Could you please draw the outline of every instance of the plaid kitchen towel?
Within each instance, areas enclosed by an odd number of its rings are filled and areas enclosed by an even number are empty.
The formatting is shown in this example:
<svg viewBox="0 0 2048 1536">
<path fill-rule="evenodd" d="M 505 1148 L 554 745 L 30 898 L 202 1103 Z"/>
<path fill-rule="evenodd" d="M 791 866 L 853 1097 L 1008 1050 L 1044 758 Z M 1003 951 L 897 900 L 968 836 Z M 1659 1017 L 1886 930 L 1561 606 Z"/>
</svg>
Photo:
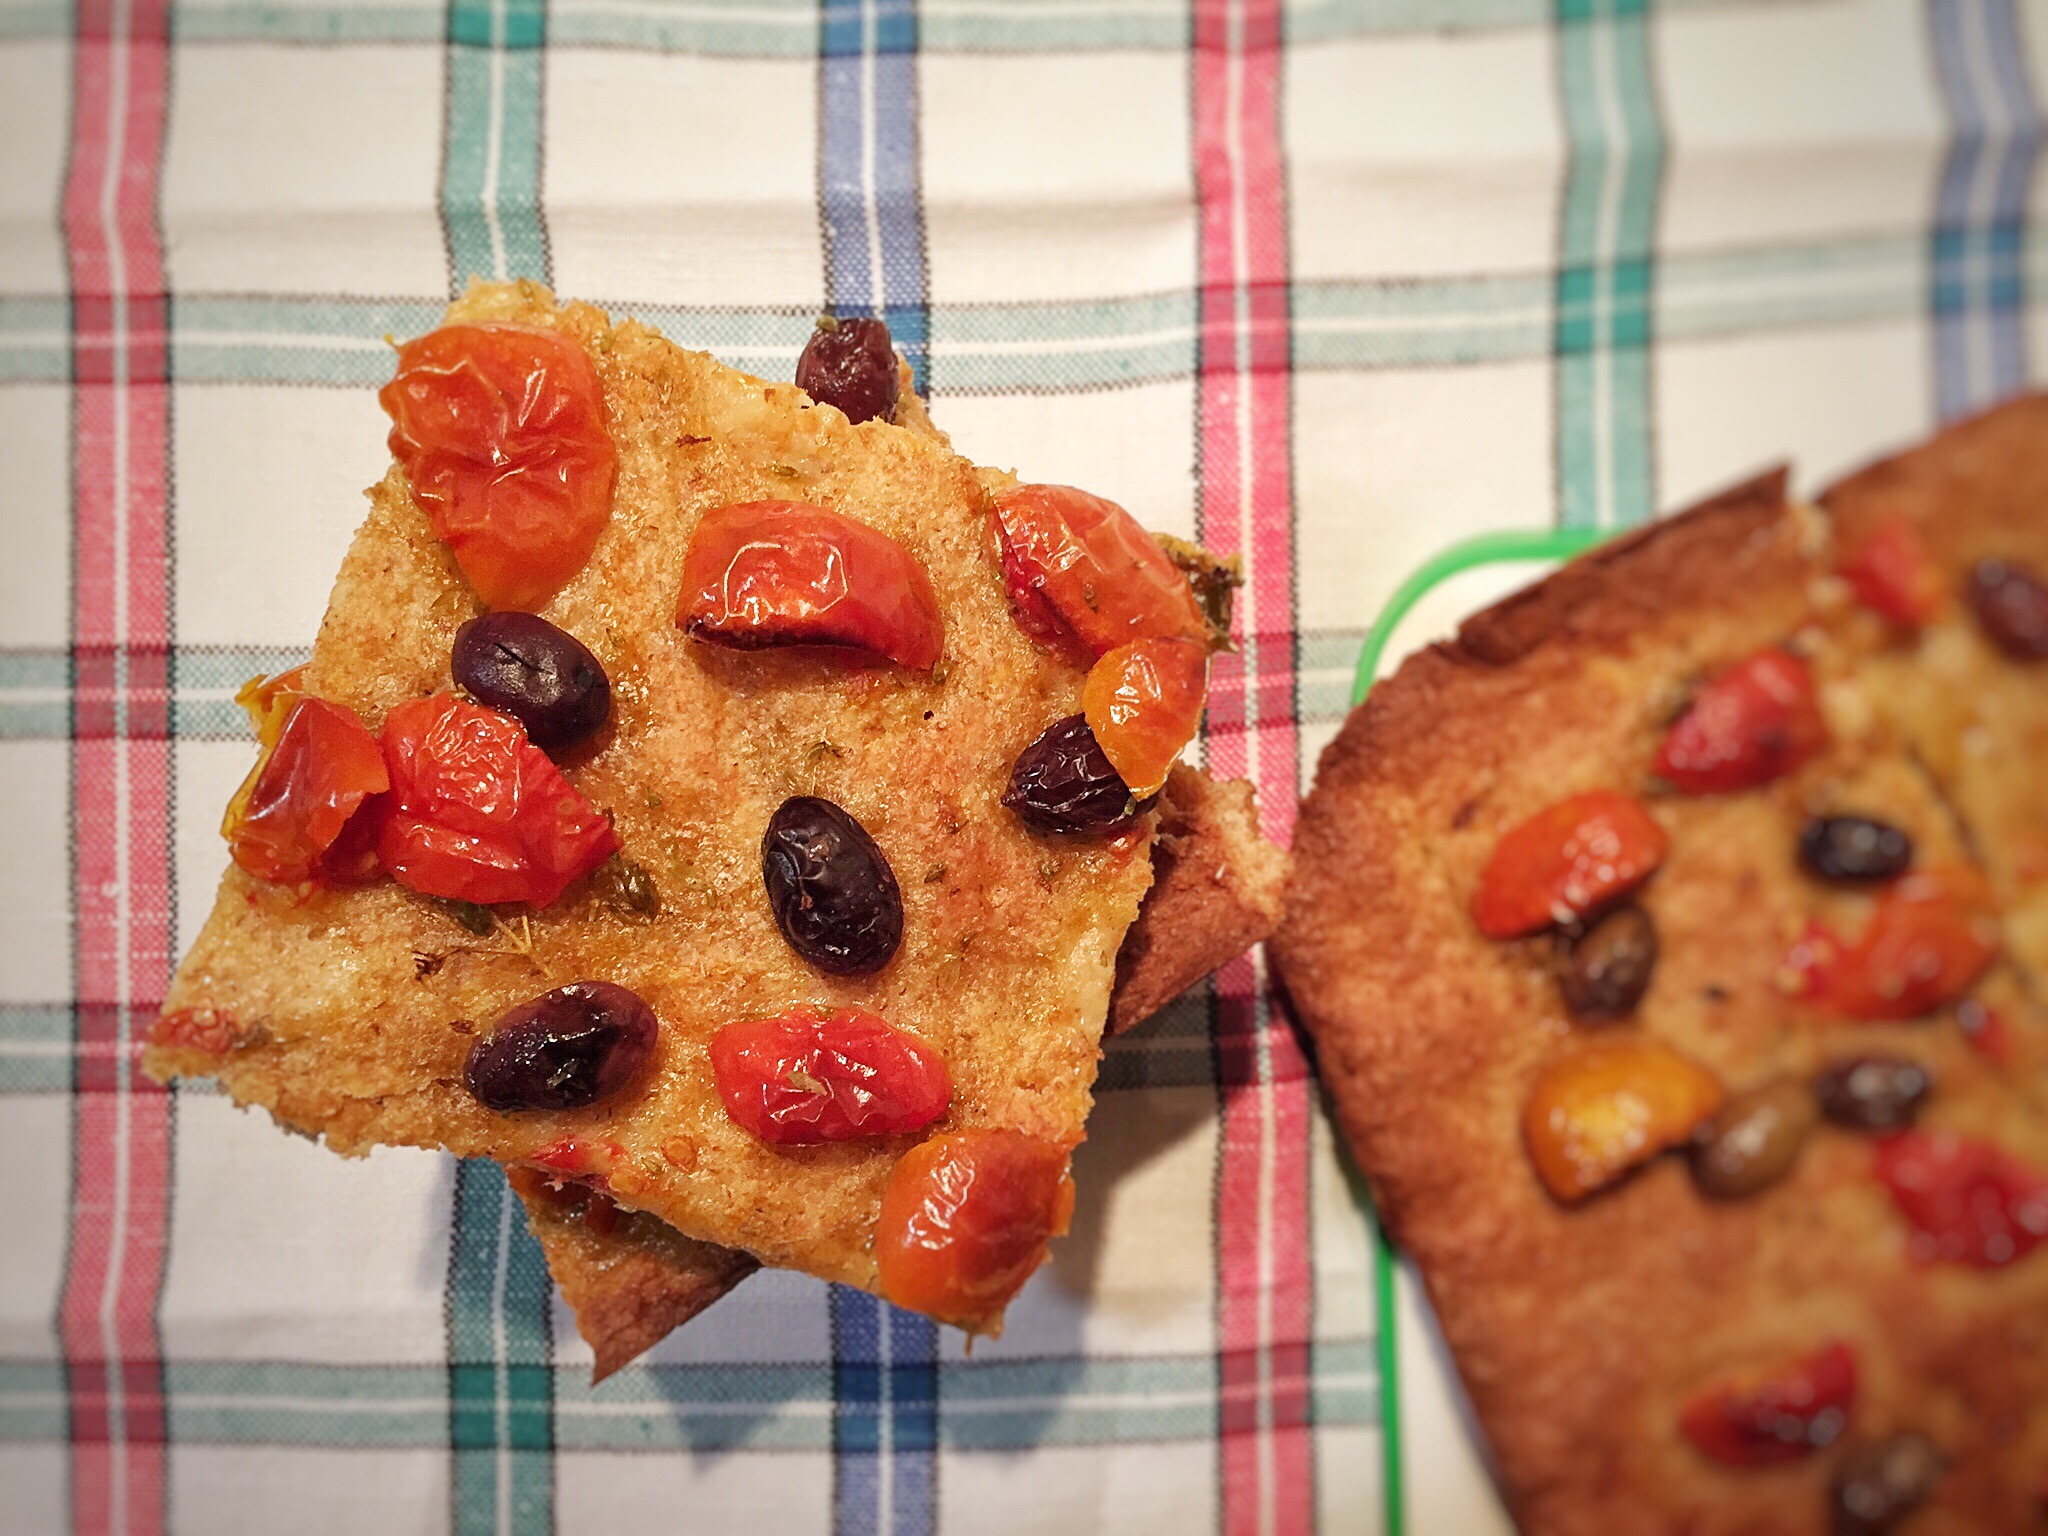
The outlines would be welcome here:
<svg viewBox="0 0 2048 1536">
<path fill-rule="evenodd" d="M 1246 558 L 1240 651 L 1219 680 L 1202 747 L 1215 770 L 1254 777 L 1276 839 L 1343 709 L 1359 636 L 1395 583 L 1437 548 L 1483 528 L 1624 525 L 1790 453 L 1806 485 L 2048 370 L 2048 0 L 399 0 L 0 0 L 0 1158 L 0 1530 L 11 1532 L 1031 1532 L 1478 1532 L 1502 1526 L 1410 1284 L 1394 1281 L 1258 955 L 1108 1051 L 1072 1235 L 1013 1310 L 1008 1334 L 975 1347 L 861 1294 L 764 1274 L 599 1390 L 498 1170 L 400 1150 L 345 1163 L 194 1086 L 168 1095 L 136 1077 L 133 1051 L 224 864 L 216 816 L 251 759 L 233 688 L 304 654 L 383 451 L 387 337 L 418 333 L 471 274 L 538 277 L 769 377 L 787 377 L 815 312 L 883 313 L 963 451 L 1116 497 L 1146 520 Z M 1487 594 L 1468 581 L 1423 604 L 1410 643 Z"/>
</svg>

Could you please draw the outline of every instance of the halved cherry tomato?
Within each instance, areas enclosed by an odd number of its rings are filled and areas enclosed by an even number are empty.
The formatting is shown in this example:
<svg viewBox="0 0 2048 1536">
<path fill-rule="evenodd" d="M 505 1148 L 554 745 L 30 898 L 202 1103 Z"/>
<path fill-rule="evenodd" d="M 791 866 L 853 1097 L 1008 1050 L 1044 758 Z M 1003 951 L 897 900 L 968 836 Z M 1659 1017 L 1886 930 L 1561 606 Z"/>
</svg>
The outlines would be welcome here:
<svg viewBox="0 0 2048 1536">
<path fill-rule="evenodd" d="M 1803 994 L 1828 1010 L 1850 1018 L 1876 1020 L 1920 1018 L 1963 995 L 1993 962 L 2000 944 L 1996 912 L 1981 876 L 1958 867 L 1934 867 L 1907 873 L 1884 890 L 1863 932 L 1852 942 L 1843 941 L 1816 922 L 1789 958 L 1793 969 L 1802 974 Z"/>
<path fill-rule="evenodd" d="M 798 645 L 850 647 L 878 654 L 918 671 L 938 662 L 945 637 L 938 598 L 924 567 L 897 540 L 857 520 L 820 506 L 784 501 L 760 501 L 718 507 L 706 513 L 692 536 L 686 556 L 678 624 L 694 638 L 743 649 Z"/>
<path fill-rule="evenodd" d="M 1943 597 L 1941 578 L 1913 521 L 1900 513 L 1882 519 L 1858 548 L 1840 566 L 1840 575 L 1847 581 L 1859 602 L 1901 627 L 1917 629 L 1933 619 Z"/>
<path fill-rule="evenodd" d="M 1096 741 L 1134 797 L 1141 799 L 1159 790 L 1173 764 L 1198 729 L 1205 703 L 1208 659 L 1207 647 L 1184 638 L 1134 640 L 1109 652 L 1093 665 L 1084 685 L 1082 710 Z"/>
<path fill-rule="evenodd" d="M 257 879 L 294 885 L 322 873 L 323 860 L 361 805 L 390 786 L 378 741 L 351 710 L 327 700 L 300 695 L 290 706 L 274 742 L 231 803 L 222 828 L 235 863 Z"/>
<path fill-rule="evenodd" d="M 1923 1262 L 1953 1262 L 1979 1268 L 1996 1268 L 2023 1257 L 2048 1239 L 2048 1175 L 2027 1165 L 1991 1142 L 1946 1132 L 1911 1130 L 1881 1140 L 1876 1151 L 1876 1173 L 1913 1229 L 1907 1251 Z"/>
<path fill-rule="evenodd" d="M 275 746 L 294 705 L 307 694 L 303 681 L 307 666 L 302 664 L 271 676 L 254 676 L 245 681 L 235 696 L 235 702 L 244 709 L 261 746 L 268 748 Z"/>
<path fill-rule="evenodd" d="M 1846 1427 L 1856 1399 L 1858 1380 L 1854 1353 L 1839 1341 L 1797 1358 L 1761 1379 L 1739 1378 L 1714 1385 L 1689 1400 L 1680 1413 L 1681 1432 L 1705 1455 L 1730 1467 L 1755 1468 L 1798 1460 L 1838 1440 Z"/>
<path fill-rule="evenodd" d="M 994 496 L 994 522 L 1006 585 L 1021 627 L 1036 640 L 1093 659 L 1135 639 L 1178 637 L 1210 646 L 1216 639 L 1194 596 L 1187 578 L 1136 520 L 1119 505 L 1067 486 L 1024 485 L 1003 490 Z"/>
<path fill-rule="evenodd" d="M 1826 734 L 1810 671 L 1802 659 L 1773 646 L 1743 659 L 1700 690 L 1685 713 L 1672 726 L 1658 754 L 1654 770 L 1677 790 L 1691 794 L 1718 793 L 1756 787 L 1797 768 L 1825 744 Z"/>
<path fill-rule="evenodd" d="M 386 717 L 382 740 L 393 788 L 379 825 L 378 852 L 384 865 L 400 883 L 423 894 L 484 904 L 523 901 L 542 907 L 554 901 L 569 883 L 600 865 L 622 846 L 607 819 L 590 805 L 513 719 L 448 694 L 401 703 Z"/>
<path fill-rule="evenodd" d="M 607 429 L 602 387 L 589 356 L 574 339 L 551 329 L 510 324 L 448 325 L 402 347 L 396 375 L 380 392 L 379 400 L 394 422 L 389 443 L 437 537 L 445 541 L 478 593 L 491 608 L 536 610 L 583 568 L 609 518 L 617 455 Z"/>
<path fill-rule="evenodd" d="M 1504 833 L 1483 871 L 1472 901 L 1472 913 L 1482 933 L 1495 940 L 1516 937 L 1585 916 L 1641 885 L 1661 863 L 1669 843 L 1665 831 L 1638 800 L 1613 791 L 1592 791 L 1552 805 Z"/>
<path fill-rule="evenodd" d="M 804 1145 L 906 1133 L 923 1128 L 945 1112 L 952 1090 L 945 1060 L 923 1042 L 862 1008 L 830 1010 L 802 1005 L 775 1016 L 733 1023 L 716 1032 L 709 1047 L 714 1076 L 730 1118 L 754 1135 L 777 1145 Z"/>
<path fill-rule="evenodd" d="M 953 1132 L 923 1142 L 898 1161 L 884 1189 L 876 1232 L 875 1247 L 881 1293 L 896 1304 L 972 1330 L 992 1322 L 1044 1258 L 1050 1239 L 1066 1232 L 1075 1198 L 1065 1149 L 1007 1128 Z"/>
<path fill-rule="evenodd" d="M 1524 1140 L 1539 1179 L 1558 1202 L 1573 1205 L 1606 1187 L 1665 1150 L 1683 1144 L 1725 1102 L 1725 1092 L 1716 1077 L 1691 1059 L 1660 1044 L 1620 1040 L 1589 1045 L 1545 1064 L 1534 1083 L 1523 1116 Z"/>
</svg>

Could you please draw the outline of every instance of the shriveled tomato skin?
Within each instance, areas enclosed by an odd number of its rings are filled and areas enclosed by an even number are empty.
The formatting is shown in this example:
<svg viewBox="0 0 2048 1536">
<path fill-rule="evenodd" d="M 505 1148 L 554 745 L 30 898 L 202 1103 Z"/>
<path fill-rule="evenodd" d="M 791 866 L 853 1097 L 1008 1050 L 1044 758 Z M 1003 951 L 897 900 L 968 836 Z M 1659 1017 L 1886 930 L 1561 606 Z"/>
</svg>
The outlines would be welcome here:
<svg viewBox="0 0 2048 1536">
<path fill-rule="evenodd" d="M 1119 505 L 1071 487 L 1035 484 L 1011 487 L 994 495 L 993 520 L 1006 586 L 1021 627 L 1035 639 L 1090 660 L 1136 639 L 1179 637 L 1207 645 L 1215 639 L 1186 578 L 1143 527 Z"/>
<path fill-rule="evenodd" d="M 450 694 L 401 703 L 386 718 L 381 738 L 393 790 L 380 818 L 377 847 L 381 862 L 400 883 L 423 894 L 484 904 L 525 901 L 541 907 L 553 902 L 572 881 L 594 869 L 622 846 L 608 821 L 576 790 L 514 720 Z"/>
<path fill-rule="evenodd" d="M 1827 738 L 1811 673 L 1805 662 L 1780 647 L 1769 647 L 1741 660 L 1701 689 L 1665 737 L 1655 762 L 1655 772 L 1674 788 L 1688 794 L 1716 794 L 1757 787 L 1796 769 L 1821 748 Z"/>
<path fill-rule="evenodd" d="M 1801 976 L 1803 994 L 1829 1012 L 1863 1021 L 1919 1018 L 1963 996 L 1991 964 L 2001 946 L 1996 912 L 1982 877 L 1965 868 L 1934 867 L 1902 875 L 1880 895 L 1867 924 L 1854 941 L 1844 941 L 1816 923 L 1790 957 L 1793 969 Z"/>
<path fill-rule="evenodd" d="M 1641 884 L 1661 865 L 1669 842 L 1664 830 L 1637 799 L 1604 789 L 1574 796 L 1538 812 L 1503 835 L 1483 870 L 1470 907 L 1475 921 L 1487 938 L 1503 939 L 1526 935 L 1597 911 Z"/>
<path fill-rule="evenodd" d="M 901 543 L 876 529 L 828 508 L 788 501 L 759 501 L 712 508 L 699 522 L 686 553 L 678 623 L 692 638 L 741 649 L 802 645 L 845 647 L 871 652 L 918 671 L 934 667 L 943 651 L 944 626 L 936 591 L 922 565 Z"/>
<path fill-rule="evenodd" d="M 915 1132 L 944 1114 L 951 1097 L 950 1076 L 943 1057 L 920 1040 L 865 1009 L 797 1007 L 779 1015 L 729 1024 L 717 1032 L 709 1046 L 715 1080 L 730 1117 L 757 1138 L 777 1145 L 806 1145 Z"/>
<path fill-rule="evenodd" d="M 324 699 L 301 695 L 289 706 L 274 742 L 232 804 L 223 828 L 235 864 L 259 879 L 284 884 L 304 882 L 321 873 L 327 855 L 364 803 L 390 786 L 378 740 L 351 710 Z"/>
<path fill-rule="evenodd" d="M 1857 1396 L 1858 1378 L 1855 1356 L 1846 1344 L 1835 1342 L 1793 1360 L 1762 1381 L 1719 1383 L 1689 1400 L 1680 1413 L 1680 1430 L 1697 1449 L 1715 1461 L 1736 1468 L 1764 1467 L 1799 1460 L 1836 1441 L 1846 1427 Z"/>
<path fill-rule="evenodd" d="M 1930 621 L 1939 609 L 1943 595 L 1941 578 L 1913 520 L 1895 513 L 1879 521 L 1860 546 L 1843 561 L 1838 572 L 1847 581 L 1858 602 L 1903 628 L 1918 629 Z"/>
<path fill-rule="evenodd" d="M 882 1293 L 895 1304 L 971 1330 L 990 1324 L 1042 1261 L 1050 1240 L 1067 1230 L 1074 1197 L 1066 1149 L 1010 1129 L 979 1129 L 934 1137 L 913 1148 L 896 1165 L 884 1190 L 876 1232 L 875 1250 Z"/>
<path fill-rule="evenodd" d="M 1170 637 L 1129 642 L 1104 655 L 1090 670 L 1083 689 L 1083 712 L 1099 746 L 1137 799 L 1152 795 L 1162 786 L 1172 765 L 1198 729 L 1206 699 L 1208 649 L 1192 640 Z"/>
<path fill-rule="evenodd" d="M 2048 1173 L 2030 1167 L 1992 1142 L 1947 1132 L 1909 1129 L 1878 1143 L 1875 1173 L 1912 1229 L 1907 1251 L 1921 1262 L 1950 1262 L 1977 1268 L 1997 1268 L 2025 1257 L 2048 1239 Z"/>
<path fill-rule="evenodd" d="M 491 608 L 536 610 L 583 568 L 608 521 L 618 455 L 607 428 L 602 386 L 588 355 L 573 338 L 549 329 L 509 324 L 447 325 L 402 347 L 395 377 L 380 391 L 379 400 L 394 422 L 388 443 L 437 537 L 446 542 L 475 590 Z"/>
</svg>

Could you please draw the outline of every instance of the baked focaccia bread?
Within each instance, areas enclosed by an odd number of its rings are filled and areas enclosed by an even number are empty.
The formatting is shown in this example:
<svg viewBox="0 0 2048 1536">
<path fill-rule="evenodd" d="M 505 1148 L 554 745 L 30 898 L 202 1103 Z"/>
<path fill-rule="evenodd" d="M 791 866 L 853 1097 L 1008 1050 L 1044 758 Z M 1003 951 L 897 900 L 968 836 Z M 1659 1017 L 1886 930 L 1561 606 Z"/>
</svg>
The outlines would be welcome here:
<svg viewBox="0 0 2048 1536">
<path fill-rule="evenodd" d="M 1288 907 L 1272 948 L 1390 1233 L 1415 1258 L 1491 1449 L 1508 1508 L 1532 1536 L 1629 1533 L 2014 1532 L 2039 1529 L 2048 1441 L 2048 1024 L 2017 927 L 2027 901 L 2017 848 L 2039 816 L 1944 770 L 1937 742 L 2041 783 L 2040 740 L 2027 725 L 2048 687 L 2048 668 L 1987 636 L 1978 562 L 2048 572 L 2048 439 L 2037 400 L 1965 427 L 1825 498 L 1837 517 L 1789 504 L 1776 474 L 1608 545 L 1474 619 L 1376 688 L 1325 753 L 1298 826 Z M 1953 647 L 2011 708 L 1936 717 L 1900 679 Z M 1934 520 L 1871 561 L 1863 506 Z"/>
<path fill-rule="evenodd" d="M 173 987 L 144 1061 L 154 1075 L 212 1073 L 233 1097 L 350 1153 L 380 1142 L 444 1147 L 592 1189 L 686 1238 L 867 1288 L 962 1326 L 989 1329 L 1064 1224 L 1116 957 L 1151 880 L 1157 791 L 1198 722 L 1215 625 L 1203 601 L 1216 573 L 1188 574 L 1108 502 L 975 469 L 931 434 L 849 414 L 523 285 L 475 285 L 433 334 L 407 345 L 385 399 L 397 457 L 347 558 L 309 664 L 255 694 L 267 752 L 227 817 L 235 866 Z"/>
</svg>

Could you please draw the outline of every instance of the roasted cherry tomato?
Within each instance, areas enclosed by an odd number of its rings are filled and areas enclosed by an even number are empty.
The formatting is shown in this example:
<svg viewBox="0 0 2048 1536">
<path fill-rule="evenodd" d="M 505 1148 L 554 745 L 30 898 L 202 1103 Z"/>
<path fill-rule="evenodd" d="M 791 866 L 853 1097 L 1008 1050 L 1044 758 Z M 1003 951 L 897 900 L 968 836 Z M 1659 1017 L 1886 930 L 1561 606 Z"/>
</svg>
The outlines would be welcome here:
<svg viewBox="0 0 2048 1536">
<path fill-rule="evenodd" d="M 1487 937 L 1505 940 L 1575 920 L 1601 908 L 1640 885 L 1661 864 L 1667 848 L 1667 834 L 1638 800 L 1612 791 L 1592 791 L 1552 805 L 1504 833 L 1483 871 L 1471 905 L 1474 919 Z"/>
<path fill-rule="evenodd" d="M 1709 794 L 1753 788 L 1794 770 L 1820 749 L 1827 737 L 1810 671 L 1800 658 L 1774 646 L 1742 660 L 1701 689 L 1670 730 L 1658 753 L 1654 771 L 1679 791 L 1691 794 Z"/>
<path fill-rule="evenodd" d="M 2048 1239 L 2048 1174 L 2030 1167 L 1991 1142 L 1944 1132 L 1909 1130 L 1884 1139 L 1877 1148 L 1876 1173 L 1913 1229 L 1908 1251 L 1923 1262 L 1949 1262 L 1992 1269 L 2020 1259 Z"/>
<path fill-rule="evenodd" d="M 400 883 L 428 895 L 483 904 L 523 901 L 542 907 L 555 900 L 569 883 L 600 865 L 622 846 L 607 819 L 589 804 L 513 719 L 446 693 L 398 705 L 387 715 L 382 740 L 393 789 L 380 822 L 378 848 L 382 863 Z"/>
<path fill-rule="evenodd" d="M 980 1129 L 933 1137 L 914 1148 L 895 1165 L 883 1193 L 874 1246 L 882 1294 L 896 1304 L 972 1330 L 992 1322 L 1043 1259 L 1050 1239 L 1065 1232 L 1072 1213 L 1073 1193 L 1065 1149 L 1011 1129 Z"/>
<path fill-rule="evenodd" d="M 923 1128 L 945 1112 L 952 1090 L 945 1060 L 922 1041 L 865 1010 L 797 1007 L 777 1016 L 734 1023 L 719 1030 L 710 1043 L 710 1057 L 719 1092 L 732 1119 L 760 1139 L 780 1145 L 803 1145 L 906 1133 Z"/>
<path fill-rule="evenodd" d="M 1712 1386 L 1687 1402 L 1680 1414 L 1680 1429 L 1692 1444 L 1711 1459 L 1736 1468 L 1762 1467 L 1797 1460 L 1838 1440 L 1847 1425 L 1857 1394 L 1857 1371 L 1854 1353 L 1843 1343 L 1831 1343 L 1759 1378 L 1739 1378 Z"/>
<path fill-rule="evenodd" d="M 1931 621 L 1942 602 L 1942 580 L 1921 538 L 1916 524 L 1904 515 L 1896 514 L 1882 519 L 1863 542 L 1839 567 L 1859 602 L 1901 627 L 1916 629 Z"/>
<path fill-rule="evenodd" d="M 236 693 L 236 703 L 244 709 L 261 746 L 266 749 L 275 746 L 294 705 L 307 694 L 303 681 L 307 666 L 302 664 L 271 676 L 258 676 L 248 679 Z"/>
<path fill-rule="evenodd" d="M 1523 1133 L 1536 1173 L 1554 1198 L 1572 1205 L 1613 1183 L 1662 1151 L 1685 1143 L 1724 1103 L 1724 1088 L 1705 1068 L 1663 1045 L 1616 1041 L 1585 1047 L 1548 1063 L 1539 1073 L 1524 1111 Z"/>
<path fill-rule="evenodd" d="M 1918 1018 L 1960 997 L 1988 969 L 2000 946 L 1996 913 L 1981 877 L 1964 868 L 1937 867 L 1908 873 L 1885 889 L 1861 935 L 1847 943 L 1815 923 L 1790 958 L 1803 979 L 1803 994 L 1831 1012 L 1855 1019 L 1877 1020 Z"/>
<path fill-rule="evenodd" d="M 1022 485 L 1001 491 L 994 497 L 994 521 L 1006 584 L 1020 626 L 1037 641 L 1091 660 L 1135 639 L 1184 638 L 1209 646 L 1215 639 L 1186 577 L 1138 522 L 1119 505 L 1063 485 Z"/>
<path fill-rule="evenodd" d="M 231 804 L 222 828 L 235 863 L 248 873 L 266 881 L 295 885 L 323 873 L 324 859 L 364 801 L 390 787 L 378 741 L 351 710 L 327 700 L 301 696 L 292 704 L 274 743 Z"/>
<path fill-rule="evenodd" d="M 743 649 L 801 645 L 848 647 L 875 653 L 915 670 L 930 669 L 940 658 L 944 633 L 938 598 L 924 567 L 898 541 L 867 525 L 824 507 L 785 501 L 762 501 L 718 507 L 706 513 L 692 536 L 686 556 L 678 623 L 694 638 Z"/>
<path fill-rule="evenodd" d="M 400 349 L 397 374 L 378 396 L 394 423 L 389 444 L 436 536 L 445 541 L 478 594 L 493 608 L 536 610 L 583 568 L 609 517 L 617 454 L 607 429 L 602 388 L 589 357 L 575 340 L 554 330 L 510 324 L 461 325 L 434 330 Z"/>
<path fill-rule="evenodd" d="M 1179 638 L 1135 640 L 1108 652 L 1091 667 L 1083 691 L 1084 716 L 1100 747 L 1136 799 L 1150 796 L 1162 786 L 1172 765 L 1198 729 L 1206 698 L 1208 650 L 1197 642 Z"/>
</svg>

